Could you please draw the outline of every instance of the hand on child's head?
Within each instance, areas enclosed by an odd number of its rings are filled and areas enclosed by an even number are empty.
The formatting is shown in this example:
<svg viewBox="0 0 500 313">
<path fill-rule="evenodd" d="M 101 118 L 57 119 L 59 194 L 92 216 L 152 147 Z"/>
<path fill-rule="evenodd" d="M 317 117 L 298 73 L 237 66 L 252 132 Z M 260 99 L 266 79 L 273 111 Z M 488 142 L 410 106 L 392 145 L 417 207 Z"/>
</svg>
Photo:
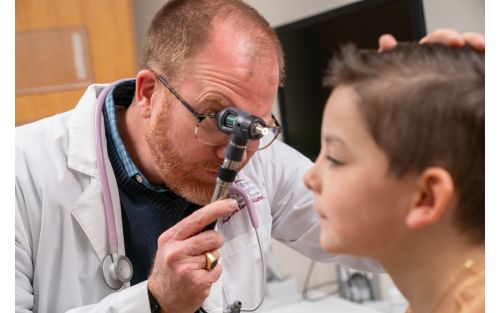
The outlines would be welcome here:
<svg viewBox="0 0 500 313">
<path fill-rule="evenodd" d="M 389 34 L 384 34 L 379 37 L 379 48 L 378 50 L 379 52 L 387 50 L 394 48 L 397 44 L 397 41 L 394 36 L 393 36 Z"/>
<path fill-rule="evenodd" d="M 470 32 L 462 33 L 452 29 L 438 29 L 423 37 L 418 43 L 439 43 L 454 47 L 460 47 L 464 45 L 468 44 L 475 48 L 476 50 L 481 51 L 485 51 L 485 39 L 483 34 Z"/>
<path fill-rule="evenodd" d="M 484 35 L 480 33 L 470 32 L 461 33 L 455 30 L 451 29 L 437 29 L 422 38 L 418 43 L 439 43 L 453 47 L 460 47 L 467 44 L 473 47 L 477 50 L 483 52 L 485 51 L 485 39 Z M 384 51 L 395 47 L 398 43 L 394 36 L 389 34 L 385 34 L 379 37 L 379 51 Z"/>
</svg>

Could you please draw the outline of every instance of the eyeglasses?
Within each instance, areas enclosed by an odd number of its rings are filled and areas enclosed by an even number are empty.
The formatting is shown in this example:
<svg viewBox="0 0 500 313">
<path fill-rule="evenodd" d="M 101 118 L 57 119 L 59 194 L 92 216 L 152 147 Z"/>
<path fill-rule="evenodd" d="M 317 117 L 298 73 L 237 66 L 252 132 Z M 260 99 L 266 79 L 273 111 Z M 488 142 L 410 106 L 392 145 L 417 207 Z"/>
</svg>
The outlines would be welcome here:
<svg viewBox="0 0 500 313">
<path fill-rule="evenodd" d="M 217 125 L 216 118 L 217 112 L 204 114 L 196 111 L 188 102 L 183 99 L 167 81 L 167 80 L 160 75 L 155 74 L 158 79 L 181 104 L 198 120 L 197 124 L 194 131 L 195 138 L 202 143 L 211 146 L 218 146 L 226 144 L 229 142 L 229 135 L 220 130 Z M 280 134 L 282 130 L 281 126 L 273 114 L 271 117 L 273 122 L 273 126 L 267 126 L 269 130 L 268 134 L 257 140 L 249 140 L 248 143 L 247 150 L 254 151 L 262 150 L 270 146 Z"/>
</svg>

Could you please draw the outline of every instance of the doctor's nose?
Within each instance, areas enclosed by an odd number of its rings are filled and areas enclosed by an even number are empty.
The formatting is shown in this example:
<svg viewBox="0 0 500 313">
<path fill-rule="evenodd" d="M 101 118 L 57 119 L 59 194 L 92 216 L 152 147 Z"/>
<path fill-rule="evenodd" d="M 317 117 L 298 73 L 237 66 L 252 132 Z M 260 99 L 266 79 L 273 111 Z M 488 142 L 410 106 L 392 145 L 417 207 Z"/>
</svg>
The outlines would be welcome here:
<svg viewBox="0 0 500 313">
<path fill-rule="evenodd" d="M 220 145 L 216 147 L 216 154 L 219 159 L 223 160 L 224 158 L 225 145 Z"/>
</svg>

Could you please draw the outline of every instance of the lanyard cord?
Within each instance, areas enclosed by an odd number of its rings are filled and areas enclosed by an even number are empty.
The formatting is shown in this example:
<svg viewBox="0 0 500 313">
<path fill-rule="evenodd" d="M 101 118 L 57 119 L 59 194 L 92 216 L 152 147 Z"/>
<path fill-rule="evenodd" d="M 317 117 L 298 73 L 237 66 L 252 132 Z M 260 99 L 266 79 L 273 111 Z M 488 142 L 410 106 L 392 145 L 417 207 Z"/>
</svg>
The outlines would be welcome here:
<svg viewBox="0 0 500 313">
<path fill-rule="evenodd" d="M 264 255 L 260 238 L 258 231 L 259 222 L 258 220 L 253 201 L 248 197 L 248 195 L 244 189 L 236 184 L 232 184 L 230 193 L 234 193 L 240 196 L 244 199 L 251 222 L 255 232 L 259 248 L 260 256 L 262 267 L 262 286 L 261 290 L 264 290 L 266 286 L 266 272 L 264 259 Z M 253 308 L 249 309 L 241 308 L 241 302 L 237 301 L 233 304 L 229 304 L 227 309 L 223 313 L 228 313 L 251 312 L 256 311 L 262 304 L 264 300 L 265 296 L 265 292 L 262 292 L 260 302 Z M 223 287 L 222 290 L 225 301 L 229 302 Z"/>
<path fill-rule="evenodd" d="M 256 235 L 259 247 L 261 258 L 262 272 L 261 270 L 262 276 L 262 289 L 260 290 L 265 290 L 266 286 L 266 271 L 265 267 L 264 256 L 261 243 L 259 234 L 257 228 L 254 229 Z M 261 295 L 261 299 L 258 305 L 251 309 L 241 309 L 242 312 L 252 312 L 257 310 L 262 304 L 264 300 L 265 296 L 265 292 L 264 291 Z"/>
</svg>

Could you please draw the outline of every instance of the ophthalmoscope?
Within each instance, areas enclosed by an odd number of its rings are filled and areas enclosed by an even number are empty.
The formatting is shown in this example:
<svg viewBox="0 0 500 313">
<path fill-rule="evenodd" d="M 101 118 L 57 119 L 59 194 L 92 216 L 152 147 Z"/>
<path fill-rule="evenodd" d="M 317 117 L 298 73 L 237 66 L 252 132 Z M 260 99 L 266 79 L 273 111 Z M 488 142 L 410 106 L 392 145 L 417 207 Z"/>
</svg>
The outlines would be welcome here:
<svg viewBox="0 0 500 313">
<path fill-rule="evenodd" d="M 224 152 L 224 160 L 218 171 L 217 176 L 215 189 L 211 201 L 212 202 L 223 199 L 226 199 L 236 176 L 240 168 L 244 153 L 245 153 L 249 140 L 258 140 L 268 134 L 269 130 L 262 119 L 240 109 L 233 107 L 229 107 L 219 111 L 216 115 L 217 126 L 220 130 L 230 135 L 230 138 Z M 208 227 L 212 230 L 215 226 L 215 222 Z"/>
</svg>

